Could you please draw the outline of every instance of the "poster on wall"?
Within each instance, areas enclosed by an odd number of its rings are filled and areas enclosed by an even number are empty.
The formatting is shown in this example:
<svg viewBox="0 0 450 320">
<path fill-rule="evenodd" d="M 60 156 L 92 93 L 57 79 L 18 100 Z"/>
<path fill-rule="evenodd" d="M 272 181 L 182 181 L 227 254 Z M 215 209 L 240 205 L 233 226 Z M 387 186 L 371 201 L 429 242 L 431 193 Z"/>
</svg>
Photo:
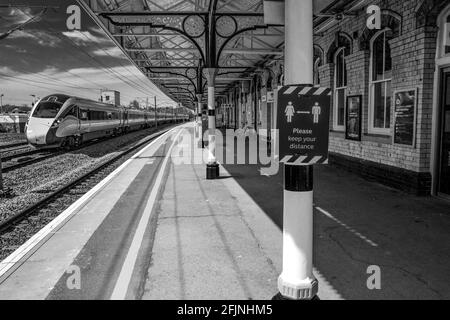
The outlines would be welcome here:
<svg viewBox="0 0 450 320">
<path fill-rule="evenodd" d="M 275 96 L 274 91 L 268 91 L 267 94 L 267 103 L 274 103 L 275 99 Z"/>
<path fill-rule="evenodd" d="M 415 146 L 416 124 L 417 102 L 417 88 L 407 90 L 397 91 L 394 94 L 394 137 L 393 135 L 394 144 L 406 145 L 414 147 Z"/>
<path fill-rule="evenodd" d="M 362 114 L 362 95 L 357 95 L 355 96 L 347 96 L 346 121 L 346 139 L 351 140 L 357 141 L 361 141 Z"/>
</svg>

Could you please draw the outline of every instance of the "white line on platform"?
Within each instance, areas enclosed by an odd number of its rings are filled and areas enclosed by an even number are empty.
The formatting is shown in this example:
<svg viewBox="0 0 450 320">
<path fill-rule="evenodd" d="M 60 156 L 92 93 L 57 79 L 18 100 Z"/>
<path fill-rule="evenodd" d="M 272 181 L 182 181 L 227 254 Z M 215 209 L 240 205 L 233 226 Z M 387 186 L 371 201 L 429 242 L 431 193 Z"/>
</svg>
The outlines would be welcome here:
<svg viewBox="0 0 450 320">
<path fill-rule="evenodd" d="M 143 240 L 146 229 L 151 216 L 156 199 L 164 176 L 165 170 L 173 148 L 182 130 L 180 130 L 173 140 L 173 141 L 168 151 L 160 168 L 159 172 L 144 210 L 136 230 L 134 234 L 133 239 L 116 283 L 110 299 L 113 300 L 123 300 L 125 299 L 138 256 Z"/>
<path fill-rule="evenodd" d="M 347 225 L 332 215 L 330 213 L 319 207 L 315 207 L 316 209 L 327 217 L 334 221 L 364 241 L 370 245 L 374 247 L 378 247 L 378 244 L 377 244 L 366 237 L 352 228 Z"/>
<path fill-rule="evenodd" d="M 17 267 L 24 262 L 24 258 L 30 253 L 50 235 L 60 228 L 72 215 L 92 197 L 97 193 L 129 164 L 133 160 L 138 157 L 158 141 L 178 128 L 173 128 L 150 143 L 147 146 L 137 153 L 131 158 L 125 162 L 99 183 L 54 219 L 31 238 L 0 263 L 0 284 L 7 278 L 4 275 L 15 266 Z"/>
</svg>

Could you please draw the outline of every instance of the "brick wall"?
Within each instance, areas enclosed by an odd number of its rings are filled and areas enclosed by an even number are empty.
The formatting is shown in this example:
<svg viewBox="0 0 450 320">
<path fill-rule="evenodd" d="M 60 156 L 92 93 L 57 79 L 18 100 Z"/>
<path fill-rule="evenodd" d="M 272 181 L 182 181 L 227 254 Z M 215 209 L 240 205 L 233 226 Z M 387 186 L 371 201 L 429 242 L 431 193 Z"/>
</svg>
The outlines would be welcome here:
<svg viewBox="0 0 450 320">
<path fill-rule="evenodd" d="M 430 162 L 432 125 L 431 121 L 432 109 L 433 83 L 436 46 L 436 29 L 428 27 L 416 28 L 416 20 L 415 9 L 419 0 L 407 1 L 372 1 L 383 9 L 388 9 L 398 13 L 402 16 L 402 22 L 401 35 L 390 41 L 393 64 L 392 95 L 395 90 L 418 88 L 416 147 L 395 145 L 392 141 L 392 129 L 390 136 L 369 135 L 369 83 L 370 51 L 360 45 L 360 41 L 355 35 L 361 37 L 366 21 L 366 15 L 363 9 L 357 17 L 346 18 L 337 25 L 323 35 L 315 37 L 315 43 L 323 49 L 326 56 L 331 57 L 335 47 L 334 43 L 337 31 L 353 37 L 352 44 L 353 51 L 346 58 L 348 81 L 347 95 L 362 95 L 363 110 L 362 119 L 362 141 L 358 142 L 345 140 L 345 135 L 341 132 L 332 132 L 330 140 L 330 151 L 337 155 L 341 155 L 416 172 L 428 173 L 430 169 Z M 319 68 L 319 75 L 323 86 L 334 87 L 334 64 L 329 60 Z M 393 115 L 391 111 L 391 129 L 393 126 Z M 332 113 L 330 121 L 334 118 Z"/>
</svg>

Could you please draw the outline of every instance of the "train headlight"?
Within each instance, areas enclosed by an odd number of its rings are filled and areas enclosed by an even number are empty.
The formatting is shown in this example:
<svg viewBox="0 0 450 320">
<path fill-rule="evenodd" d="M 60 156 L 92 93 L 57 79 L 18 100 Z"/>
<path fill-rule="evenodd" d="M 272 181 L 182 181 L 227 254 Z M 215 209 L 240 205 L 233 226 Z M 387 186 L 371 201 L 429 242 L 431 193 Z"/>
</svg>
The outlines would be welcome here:
<svg viewBox="0 0 450 320">
<path fill-rule="evenodd" d="M 55 128 L 59 126 L 61 122 L 61 119 L 56 119 L 58 120 L 54 121 L 53 125 L 52 123 L 52 128 Z"/>
</svg>

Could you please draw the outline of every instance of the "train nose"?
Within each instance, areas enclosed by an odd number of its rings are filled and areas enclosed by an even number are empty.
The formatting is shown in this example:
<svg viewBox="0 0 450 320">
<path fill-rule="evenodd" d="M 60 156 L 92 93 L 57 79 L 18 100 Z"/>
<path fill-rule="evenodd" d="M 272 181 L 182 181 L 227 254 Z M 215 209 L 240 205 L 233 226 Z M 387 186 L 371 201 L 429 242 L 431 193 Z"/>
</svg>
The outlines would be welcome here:
<svg viewBox="0 0 450 320">
<path fill-rule="evenodd" d="M 46 144 L 46 138 L 49 131 L 50 130 L 51 122 L 47 120 L 41 121 L 43 120 L 31 119 L 27 127 L 26 135 L 28 143 L 35 145 L 42 145 Z"/>
</svg>

